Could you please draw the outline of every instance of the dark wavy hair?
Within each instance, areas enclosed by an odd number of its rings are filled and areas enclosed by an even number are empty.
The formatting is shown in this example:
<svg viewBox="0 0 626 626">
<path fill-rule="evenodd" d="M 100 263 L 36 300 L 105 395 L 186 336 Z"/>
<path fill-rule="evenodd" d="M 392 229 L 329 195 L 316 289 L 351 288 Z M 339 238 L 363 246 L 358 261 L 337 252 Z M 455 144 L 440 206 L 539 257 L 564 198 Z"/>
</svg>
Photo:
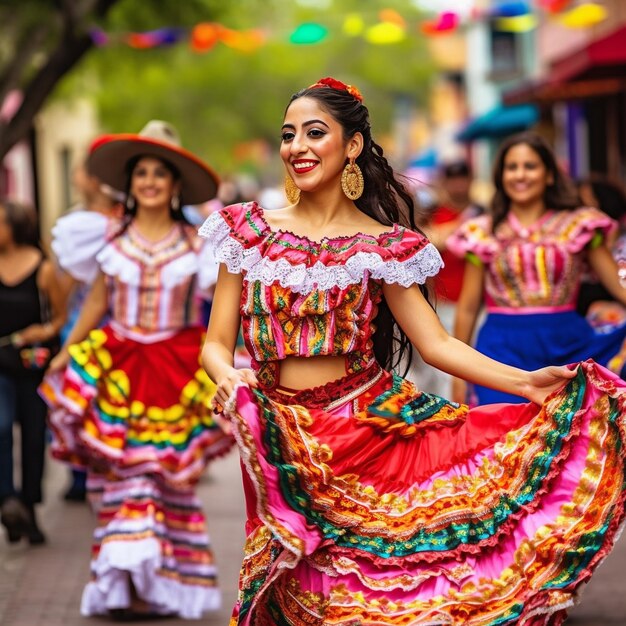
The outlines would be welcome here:
<svg viewBox="0 0 626 626">
<path fill-rule="evenodd" d="M 362 134 L 364 142 L 362 151 L 355 161 L 362 171 L 364 182 L 364 191 L 360 198 L 354 201 L 358 209 L 382 224 L 390 226 L 396 223 L 420 232 L 415 220 L 415 216 L 419 209 L 414 197 L 407 189 L 402 176 L 394 172 L 384 155 L 382 147 L 375 142 L 372 136 L 369 112 L 366 106 L 346 90 L 323 86 L 304 88 L 292 96 L 284 113 L 296 99 L 304 97 L 316 100 L 321 108 L 329 114 L 342 126 L 344 138 L 346 142 L 358 132 Z M 376 329 L 373 338 L 373 347 L 376 358 L 384 368 L 393 369 L 404 363 L 409 367 L 412 351 L 412 345 L 405 334 L 395 321 L 387 304 L 383 298 L 379 304 L 377 315 L 373 323 Z M 430 305 L 428 285 L 420 285 L 420 289 Z"/>
<path fill-rule="evenodd" d="M 139 161 L 143 158 L 154 158 L 161 162 L 171 173 L 175 181 L 181 181 L 181 176 L 179 171 L 173 164 L 162 158 L 148 154 L 144 154 L 133 157 L 126 163 L 125 168 L 126 177 L 125 194 L 126 200 L 124 204 L 124 210 L 122 228 L 114 235 L 116 237 L 122 234 L 127 228 L 135 216 L 137 208 L 135 204 L 129 206 L 130 191 L 133 172 Z M 182 222 L 185 224 L 190 224 L 181 208 L 184 206 L 184 189 L 181 187 L 180 200 L 180 209 L 174 210 L 170 205 L 170 216 L 173 221 Z"/>
<path fill-rule="evenodd" d="M 23 203 L 4 197 L 0 197 L 0 207 L 4 208 L 6 222 L 11 230 L 13 242 L 18 245 L 32 246 L 41 249 L 39 239 L 37 215 L 35 209 L 31 205 Z"/>
<path fill-rule="evenodd" d="M 510 199 L 505 193 L 502 180 L 503 176 L 505 159 L 510 149 L 521 144 L 529 146 L 539 157 L 547 171 L 552 176 L 553 182 L 546 187 L 543 199 L 546 207 L 553 210 L 573 210 L 579 207 L 581 203 L 573 181 L 559 167 L 553 150 L 546 140 L 536 132 L 526 131 L 511 136 L 504 140 L 500 147 L 494 163 L 493 176 L 495 191 L 491 204 L 493 223 L 493 230 L 506 218 L 510 208 Z"/>
<path fill-rule="evenodd" d="M 617 181 L 601 173 L 593 172 L 588 177 L 583 179 L 578 182 L 579 189 L 584 185 L 588 185 L 592 190 L 594 195 L 598 201 L 598 208 L 614 220 L 619 221 L 623 219 L 626 215 L 626 192 L 623 186 Z"/>
</svg>

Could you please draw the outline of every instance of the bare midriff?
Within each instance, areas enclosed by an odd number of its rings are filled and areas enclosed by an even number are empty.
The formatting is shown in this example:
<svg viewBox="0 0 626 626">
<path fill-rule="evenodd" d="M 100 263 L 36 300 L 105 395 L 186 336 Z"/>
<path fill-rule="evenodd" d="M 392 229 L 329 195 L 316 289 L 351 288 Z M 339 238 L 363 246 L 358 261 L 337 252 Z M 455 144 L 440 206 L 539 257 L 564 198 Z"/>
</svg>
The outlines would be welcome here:
<svg viewBox="0 0 626 626">
<path fill-rule="evenodd" d="M 340 356 L 288 357 L 280 361 L 280 367 L 279 386 L 296 390 L 300 390 L 319 386 L 336 380 L 346 375 L 346 356 Z"/>
</svg>

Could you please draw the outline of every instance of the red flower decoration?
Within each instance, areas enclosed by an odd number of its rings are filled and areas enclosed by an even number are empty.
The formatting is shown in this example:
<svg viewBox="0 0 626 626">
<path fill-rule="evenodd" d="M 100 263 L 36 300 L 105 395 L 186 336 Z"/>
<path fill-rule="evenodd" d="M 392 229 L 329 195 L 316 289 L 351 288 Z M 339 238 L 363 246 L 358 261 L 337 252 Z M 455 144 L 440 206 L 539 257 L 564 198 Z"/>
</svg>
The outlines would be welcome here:
<svg viewBox="0 0 626 626">
<path fill-rule="evenodd" d="M 346 91 L 361 103 L 363 101 L 363 97 L 356 86 L 348 85 L 331 77 L 325 77 L 313 84 L 308 88 L 317 88 L 325 86 L 338 90 Z"/>
</svg>

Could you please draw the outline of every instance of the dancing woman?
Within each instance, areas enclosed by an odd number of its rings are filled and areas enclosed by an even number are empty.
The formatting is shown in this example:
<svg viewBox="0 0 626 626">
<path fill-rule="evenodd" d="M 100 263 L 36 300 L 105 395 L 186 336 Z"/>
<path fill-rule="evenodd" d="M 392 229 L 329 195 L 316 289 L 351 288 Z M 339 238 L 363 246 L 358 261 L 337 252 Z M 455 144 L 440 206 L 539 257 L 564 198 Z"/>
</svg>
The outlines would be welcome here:
<svg viewBox="0 0 626 626">
<path fill-rule="evenodd" d="M 216 400 L 229 420 L 243 461 L 247 514 L 247 538 L 233 625 L 466 624 L 560 623 L 580 586 L 610 549 L 623 518 L 625 383 L 593 362 L 527 372 L 492 361 L 446 333 L 419 287 L 442 266 L 439 254 L 423 235 L 409 227 L 413 200 L 396 178 L 372 136 L 368 112 L 356 88 L 327 77 L 294 95 L 285 112 L 280 153 L 288 175 L 289 206 L 268 212 L 254 202 L 230 206 L 209 217 L 201 229 L 221 264 L 202 361 L 217 386 Z M 527 397 L 529 403 L 472 408 L 421 392 L 388 369 L 395 363 L 393 337 L 409 338 L 427 362 L 457 376 Z M 254 368 L 237 371 L 232 360 L 240 319 Z"/>
<path fill-rule="evenodd" d="M 183 202 L 199 203 L 214 196 L 218 180 L 210 168 L 180 146 L 176 130 L 164 122 L 152 121 L 138 134 L 103 136 L 93 143 L 87 168 L 103 182 L 128 193 L 123 221 L 107 221 L 106 244 L 95 257 L 100 268 L 79 317 L 58 357 L 53 361 L 42 391 L 50 407 L 50 422 L 54 435 L 53 456 L 90 471 L 89 488 L 98 487 L 98 520 L 92 552 L 91 579 L 83 594 L 81 611 L 85 615 L 109 614 L 127 620 L 137 614 L 170 614 L 199 619 L 204 611 L 219 607 L 216 571 L 201 505 L 194 491 L 208 460 L 228 450 L 232 441 L 215 422 L 209 405 L 215 388 L 199 365 L 203 331 L 200 322 L 200 291 L 213 287 L 217 269 L 210 252 L 180 211 Z M 101 329 L 96 328 L 108 309 L 111 320 Z"/>
</svg>

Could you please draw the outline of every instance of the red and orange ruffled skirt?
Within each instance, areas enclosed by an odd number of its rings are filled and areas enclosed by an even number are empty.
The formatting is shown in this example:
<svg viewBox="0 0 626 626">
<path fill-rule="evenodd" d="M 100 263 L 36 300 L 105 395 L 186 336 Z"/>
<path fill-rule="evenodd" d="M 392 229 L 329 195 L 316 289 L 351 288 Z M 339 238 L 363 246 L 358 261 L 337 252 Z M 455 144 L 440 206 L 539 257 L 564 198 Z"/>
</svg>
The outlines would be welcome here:
<svg viewBox="0 0 626 626">
<path fill-rule="evenodd" d="M 626 383 L 593 362 L 581 363 L 577 376 L 540 406 L 499 404 L 470 409 L 418 391 L 412 384 L 375 367 L 316 389 L 303 391 L 238 389 L 228 412 L 242 457 L 248 510 L 247 537 L 238 601 L 230 624 L 244 626 L 465 624 L 473 626 L 561 624 L 581 585 L 611 549 L 624 518 L 624 444 L 626 432 Z"/>
<path fill-rule="evenodd" d="M 210 459 L 227 452 L 234 443 L 214 419 L 211 402 L 215 386 L 200 367 L 199 358 L 203 332 L 200 328 L 183 329 L 170 338 L 146 344 L 119 335 L 110 326 L 91 332 L 88 339 L 70 348 L 71 364 L 63 374 L 46 378 L 40 390 L 50 409 L 49 423 L 53 434 L 52 456 L 89 471 L 89 484 L 99 516 L 92 549 L 91 578 L 84 591 L 80 610 L 84 615 L 104 614 L 113 609 L 132 608 L 138 600 L 147 613 L 179 615 L 184 618 L 200 618 L 204 611 L 218 609 L 220 600 L 216 569 L 201 503 L 195 493 L 195 485 Z"/>
</svg>

